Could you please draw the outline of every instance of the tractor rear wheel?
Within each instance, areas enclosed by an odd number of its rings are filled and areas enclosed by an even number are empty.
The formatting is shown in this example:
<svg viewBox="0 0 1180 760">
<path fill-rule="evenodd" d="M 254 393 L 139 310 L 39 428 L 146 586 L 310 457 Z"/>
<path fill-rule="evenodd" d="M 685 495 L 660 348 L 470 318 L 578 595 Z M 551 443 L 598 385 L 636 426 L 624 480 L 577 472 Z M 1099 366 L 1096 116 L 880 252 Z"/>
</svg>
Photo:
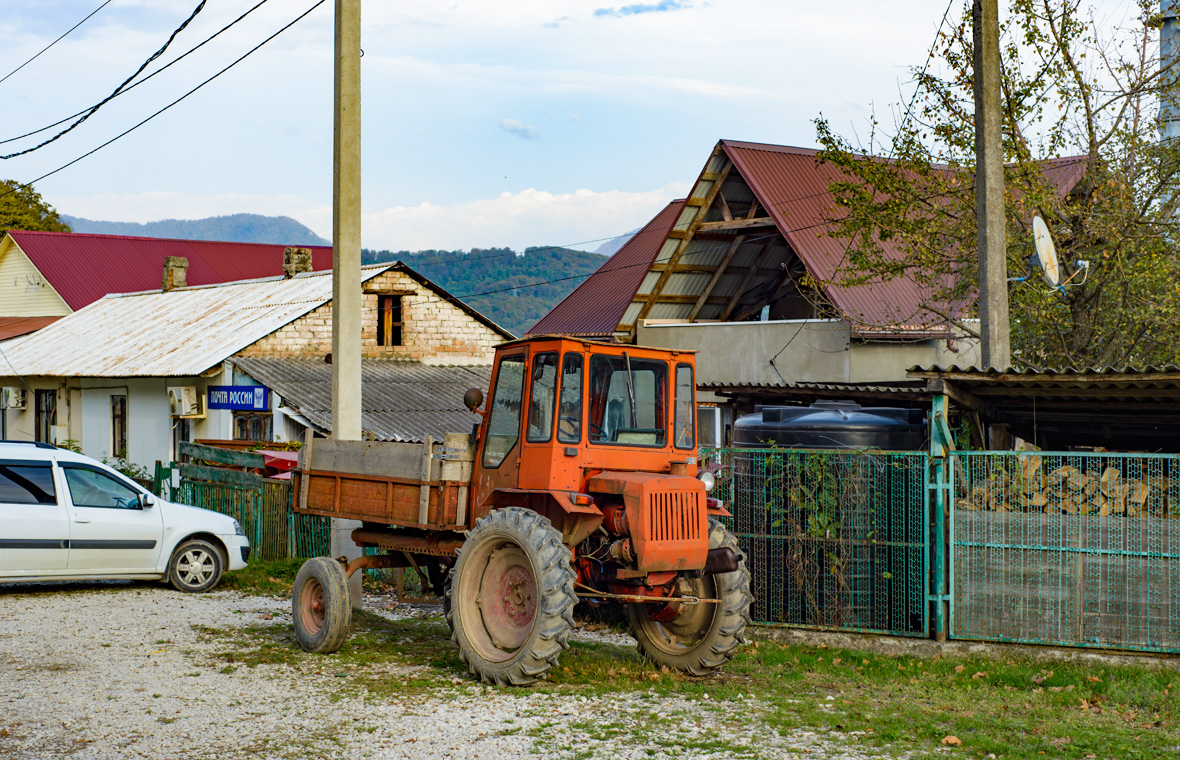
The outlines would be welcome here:
<svg viewBox="0 0 1180 760">
<path fill-rule="evenodd" d="M 470 671 L 487 684 L 520 686 L 535 683 L 557 664 L 561 650 L 567 648 L 576 600 L 569 549 L 562 544 L 561 535 L 544 515 L 514 506 L 494 511 L 478 521 L 459 551 L 457 561 L 448 576 L 444 604 L 453 639 Z"/>
<path fill-rule="evenodd" d="M 739 556 L 738 569 L 732 572 L 706 575 L 699 578 L 683 578 L 678 581 L 683 594 L 705 599 L 717 599 L 721 601 L 681 604 L 679 612 L 674 618 L 661 622 L 652 618 L 661 616 L 664 606 L 643 603 L 626 605 L 632 636 L 637 640 L 639 652 L 654 664 L 699 676 L 708 675 L 731 659 L 739 645 L 745 642 L 742 635 L 749 620 L 750 592 L 750 575 L 735 537 L 717 520 L 709 518 L 709 549 L 730 548 Z"/>
</svg>

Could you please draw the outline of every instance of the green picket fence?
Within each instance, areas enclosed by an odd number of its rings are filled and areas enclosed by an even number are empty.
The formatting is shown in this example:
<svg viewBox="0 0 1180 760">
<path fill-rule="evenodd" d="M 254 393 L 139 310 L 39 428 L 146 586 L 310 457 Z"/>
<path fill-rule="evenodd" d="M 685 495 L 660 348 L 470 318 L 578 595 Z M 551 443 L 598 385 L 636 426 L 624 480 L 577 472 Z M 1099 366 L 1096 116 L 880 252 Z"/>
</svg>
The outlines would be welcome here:
<svg viewBox="0 0 1180 760">
<path fill-rule="evenodd" d="M 714 449 L 703 452 L 703 459 L 721 464 L 715 495 L 727 502 L 733 517 L 730 522 L 752 575 L 754 602 L 751 615 L 757 622 L 925 637 L 928 631 L 927 458 L 924 452 L 868 452 L 762 449 Z"/>
<path fill-rule="evenodd" d="M 1180 651 L 1180 457 L 1173 455 L 1089 453 L 954 452 L 950 469 L 954 496 L 951 525 L 952 595 L 950 634 L 955 638 L 1155 651 Z"/>
</svg>

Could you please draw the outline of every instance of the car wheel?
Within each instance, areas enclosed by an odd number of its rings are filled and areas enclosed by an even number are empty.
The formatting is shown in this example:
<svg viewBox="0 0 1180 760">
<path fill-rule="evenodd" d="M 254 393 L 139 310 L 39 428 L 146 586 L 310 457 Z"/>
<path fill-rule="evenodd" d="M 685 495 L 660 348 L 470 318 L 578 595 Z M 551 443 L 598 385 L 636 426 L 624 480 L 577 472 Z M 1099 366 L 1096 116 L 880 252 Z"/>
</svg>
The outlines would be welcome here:
<svg viewBox="0 0 1180 760">
<path fill-rule="evenodd" d="M 197 593 L 210 590 L 218 583 L 223 572 L 223 560 L 217 548 L 207 541 L 198 539 L 193 539 L 184 542 L 177 548 L 170 561 L 168 578 L 171 584 L 180 591 Z"/>
</svg>

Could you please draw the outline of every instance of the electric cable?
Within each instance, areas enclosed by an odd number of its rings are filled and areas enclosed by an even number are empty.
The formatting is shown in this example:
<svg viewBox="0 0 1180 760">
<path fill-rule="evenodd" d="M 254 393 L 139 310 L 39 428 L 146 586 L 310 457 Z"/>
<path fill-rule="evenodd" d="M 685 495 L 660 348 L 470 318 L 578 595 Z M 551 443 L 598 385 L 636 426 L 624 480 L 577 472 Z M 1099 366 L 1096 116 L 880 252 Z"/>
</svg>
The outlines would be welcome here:
<svg viewBox="0 0 1180 760">
<path fill-rule="evenodd" d="M 201 0 L 186 20 L 172 33 L 162 47 L 153 54 L 129 77 L 114 90 L 111 94 L 89 109 L 79 118 L 66 128 L 35 146 L 16 152 L 5 155 L 0 155 L 0 160 L 5 160 L 31 153 L 54 142 L 80 125 L 96 112 L 105 104 L 117 96 L 156 59 L 165 52 L 175 39 L 205 7 L 207 0 Z"/>
<path fill-rule="evenodd" d="M 109 4 L 112 0 L 106 0 L 101 5 L 72 27 L 36 54 L 0 79 L 0 84 L 22 69 L 56 44 L 92 17 Z"/>
<path fill-rule="evenodd" d="M 124 88 L 113 97 L 120 96 L 147 82 L 151 79 L 198 50 L 240 22 L 253 12 L 270 0 L 261 0 L 237 18 L 198 44 L 152 73 Z M 48 130 L 67 122 L 97 108 L 97 105 L 78 112 L 38 129 L 10 138 L 0 140 L 0 145 L 20 140 Z"/>
</svg>

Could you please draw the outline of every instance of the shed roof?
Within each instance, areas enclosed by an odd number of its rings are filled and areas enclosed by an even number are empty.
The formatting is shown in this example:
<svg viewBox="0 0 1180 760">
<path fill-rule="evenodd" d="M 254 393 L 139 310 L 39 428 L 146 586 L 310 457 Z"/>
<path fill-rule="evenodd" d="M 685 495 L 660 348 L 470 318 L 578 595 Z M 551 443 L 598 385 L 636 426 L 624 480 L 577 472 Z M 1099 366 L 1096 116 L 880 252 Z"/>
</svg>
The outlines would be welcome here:
<svg viewBox="0 0 1180 760">
<path fill-rule="evenodd" d="M 649 270 L 670 230 L 679 216 L 685 201 L 681 199 L 673 201 L 626 242 L 618 251 L 528 330 L 528 334 L 562 334 L 610 340 L 621 320 L 624 312 Z"/>
<path fill-rule="evenodd" d="M 463 404 L 463 393 L 470 387 L 488 388 L 491 366 L 431 366 L 417 362 L 375 358 L 362 358 L 362 430 L 377 440 L 422 442 L 427 434 L 439 439 L 447 432 L 467 432 L 478 419 Z M 331 375 L 332 367 L 319 358 L 238 358 L 232 360 L 239 369 L 282 396 L 282 404 L 306 419 L 322 432 L 330 432 L 332 428 Z"/>
<path fill-rule="evenodd" d="M 1014 368 L 911 367 L 909 376 L 926 380 L 928 391 L 947 395 L 958 406 L 978 413 L 987 421 L 1008 424 L 1014 434 L 1045 449 L 1096 447 L 1127 451 L 1180 451 L 1180 365 L 1066 368 L 1038 370 Z"/>
<path fill-rule="evenodd" d="M 51 316 L 49 317 L 0 317 L 0 341 L 22 336 L 40 329 L 56 321 L 59 317 Z"/>
<path fill-rule="evenodd" d="M 242 349 L 332 299 L 332 273 L 315 272 L 288 278 L 278 277 L 172 290 L 106 296 L 30 335 L 15 340 L 5 346 L 6 363 L 0 365 L 0 376 L 133 377 L 172 377 L 200 375 Z M 366 281 L 392 268 L 409 269 L 395 264 L 362 267 L 362 281 Z"/>
<path fill-rule="evenodd" d="M 187 284 L 197 286 L 282 275 L 284 245 L 257 244 L 72 233 L 9 230 L 8 234 L 69 306 L 76 311 L 110 293 L 138 292 L 160 287 L 164 259 L 170 255 L 188 258 Z M 332 269 L 332 247 L 303 246 L 311 249 L 314 271 L 326 271 Z"/>
</svg>

